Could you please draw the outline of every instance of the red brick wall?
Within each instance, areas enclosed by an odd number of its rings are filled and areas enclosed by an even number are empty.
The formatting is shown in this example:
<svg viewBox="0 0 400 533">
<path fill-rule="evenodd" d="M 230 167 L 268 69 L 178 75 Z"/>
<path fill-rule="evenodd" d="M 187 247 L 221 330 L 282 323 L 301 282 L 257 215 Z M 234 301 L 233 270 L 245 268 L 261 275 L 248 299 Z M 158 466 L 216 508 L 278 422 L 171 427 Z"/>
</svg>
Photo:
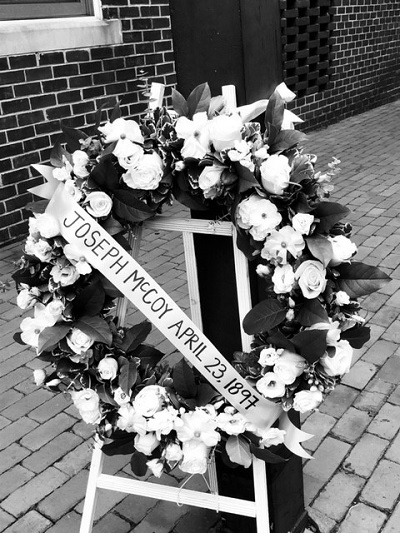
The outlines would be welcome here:
<svg viewBox="0 0 400 533">
<path fill-rule="evenodd" d="M 304 119 L 306 129 L 324 126 L 396 99 L 400 97 L 400 3 L 392 0 L 280 0 L 282 23 L 282 42 L 284 77 L 289 80 L 288 86 L 300 96 L 289 107 Z M 322 83 L 319 87 L 312 82 L 313 71 L 319 67 L 315 63 L 316 58 L 322 66 L 319 79 Z M 319 32 L 315 26 L 318 21 L 318 12 L 323 18 Z M 303 38 L 314 44 L 307 46 L 308 53 L 304 51 Z M 287 15 L 294 18 L 287 23 Z"/>
<path fill-rule="evenodd" d="M 150 82 L 155 81 L 167 84 L 166 96 L 176 81 L 168 0 L 103 0 L 104 19 L 118 18 L 122 21 L 123 43 L 119 45 L 0 57 L 0 245 L 15 239 L 27 231 L 26 218 L 28 214 L 23 208 L 32 198 L 26 189 L 41 183 L 42 179 L 29 165 L 48 162 L 51 148 L 60 131 L 60 118 L 69 126 L 83 128 L 94 123 L 94 111 L 103 104 L 109 111 L 119 98 L 122 102 L 122 114 L 126 117 L 141 114 L 146 107 L 145 98 L 137 86 L 141 70 L 145 71 Z"/>
<path fill-rule="evenodd" d="M 48 161 L 51 146 L 59 133 L 59 120 L 66 118 L 69 125 L 80 127 L 93 123 L 94 109 L 104 102 L 111 108 L 116 98 L 123 98 L 123 116 L 136 115 L 144 110 L 145 103 L 136 83 L 142 68 L 151 80 L 166 83 L 169 89 L 175 82 L 175 74 L 168 0 L 103 0 L 104 18 L 121 18 L 124 44 L 90 49 L 62 51 L 0 58 L 0 244 L 19 237 L 26 232 L 26 213 L 23 208 L 31 197 L 25 190 L 41 181 L 31 168 L 30 164 Z M 280 0 L 281 15 L 283 72 L 290 88 L 299 95 L 289 107 L 305 120 L 305 129 L 321 127 L 400 97 L 400 37 L 399 33 L 400 5 L 392 0 Z"/>
</svg>

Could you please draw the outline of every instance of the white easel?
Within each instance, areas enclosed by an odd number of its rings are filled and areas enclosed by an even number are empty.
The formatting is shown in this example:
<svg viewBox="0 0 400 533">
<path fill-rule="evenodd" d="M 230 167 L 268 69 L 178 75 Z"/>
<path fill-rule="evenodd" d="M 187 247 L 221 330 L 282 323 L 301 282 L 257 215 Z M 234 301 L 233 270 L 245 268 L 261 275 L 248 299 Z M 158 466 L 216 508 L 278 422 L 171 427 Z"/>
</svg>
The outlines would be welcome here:
<svg viewBox="0 0 400 533">
<path fill-rule="evenodd" d="M 207 493 L 111 475 L 102 473 L 104 457 L 100 447 L 96 445 L 93 451 L 80 529 L 80 533 L 91 533 L 93 524 L 98 488 L 198 507 L 256 518 L 257 533 L 270 533 L 266 471 L 264 462 L 254 456 L 252 466 L 255 497 L 254 501 L 243 500 L 219 495 L 216 479 L 215 463 L 211 462 L 209 466 L 210 485 L 212 493 Z M 240 323 L 251 308 L 251 301 L 247 258 L 236 248 L 236 230 L 230 222 L 212 222 L 204 220 L 160 217 L 158 219 L 146 222 L 146 227 L 152 230 L 175 231 L 182 232 L 184 246 L 191 314 L 192 321 L 201 329 L 202 325 L 199 291 L 193 234 L 197 233 L 232 237 Z M 132 257 L 137 257 L 140 249 L 142 227 L 138 227 L 131 241 Z M 236 108 L 235 86 L 225 86 L 222 91 L 228 102 L 228 106 L 232 109 Z M 122 325 L 126 314 L 127 301 L 124 297 L 120 301 L 116 311 Z M 241 331 L 242 349 L 249 350 L 251 338 Z M 151 88 L 158 94 L 162 101 L 163 91 L 158 87 Z"/>
</svg>

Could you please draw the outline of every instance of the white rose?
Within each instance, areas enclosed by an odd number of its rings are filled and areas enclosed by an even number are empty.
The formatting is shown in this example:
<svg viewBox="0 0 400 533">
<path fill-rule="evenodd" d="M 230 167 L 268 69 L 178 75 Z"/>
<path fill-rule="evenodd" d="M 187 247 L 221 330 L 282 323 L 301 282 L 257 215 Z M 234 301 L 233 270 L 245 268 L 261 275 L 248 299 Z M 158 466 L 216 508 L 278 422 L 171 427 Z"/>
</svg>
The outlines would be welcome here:
<svg viewBox="0 0 400 533">
<path fill-rule="evenodd" d="M 298 392 L 294 395 L 293 409 L 302 413 L 312 410 L 316 409 L 316 407 L 320 404 L 323 399 L 323 396 L 320 390 L 313 391 L 307 390 L 302 391 Z"/>
<path fill-rule="evenodd" d="M 53 317 L 59 318 L 65 309 L 65 306 L 63 302 L 59 299 L 53 299 L 46 307 L 46 313 Z"/>
<path fill-rule="evenodd" d="M 83 195 L 82 191 L 77 187 L 75 185 L 73 180 L 68 180 L 65 184 L 64 190 L 65 194 L 70 196 L 74 201 L 78 202 L 82 199 Z"/>
<path fill-rule="evenodd" d="M 151 455 L 154 450 L 158 447 L 159 443 L 158 439 L 156 437 L 155 433 L 151 432 L 144 435 L 139 434 L 135 436 L 134 442 L 134 446 L 136 450 L 146 455 Z"/>
<path fill-rule="evenodd" d="M 241 132 L 243 125 L 242 120 L 238 114 L 234 114 L 232 115 L 220 115 L 212 119 L 209 125 L 210 140 L 214 146 L 215 150 L 220 151 L 226 149 L 233 148 L 236 141 L 240 141 L 242 139 Z"/>
<path fill-rule="evenodd" d="M 271 273 L 271 269 L 269 266 L 261 264 L 259 264 L 258 266 L 257 264 L 256 271 L 257 275 L 261 277 L 262 278 L 268 277 Z"/>
<path fill-rule="evenodd" d="M 98 372 L 102 380 L 112 380 L 116 377 L 118 370 L 118 362 L 114 358 L 110 357 L 106 357 L 99 361 L 98 368 Z"/>
<path fill-rule="evenodd" d="M 72 155 L 73 165 L 73 172 L 77 177 L 84 178 L 90 174 L 85 166 L 89 163 L 89 157 L 84 151 L 80 150 L 76 150 Z"/>
<path fill-rule="evenodd" d="M 291 222 L 294 229 L 300 233 L 304 235 L 309 235 L 311 226 L 314 221 L 314 216 L 306 213 L 298 213 L 292 218 Z"/>
<path fill-rule="evenodd" d="M 295 281 L 295 278 L 293 268 L 290 264 L 285 264 L 281 266 L 276 266 L 274 273 L 271 279 L 274 284 L 274 292 L 277 294 L 283 294 L 288 293 L 291 291 Z"/>
<path fill-rule="evenodd" d="M 199 177 L 199 186 L 203 191 L 208 192 L 216 185 L 220 182 L 221 176 L 226 167 L 215 164 L 211 166 L 206 166 L 201 173 Z"/>
<path fill-rule="evenodd" d="M 264 348 L 260 351 L 258 363 L 263 367 L 269 366 L 273 366 L 279 358 L 283 351 L 282 349 L 276 349 L 272 347 L 268 347 L 270 348 Z"/>
<path fill-rule="evenodd" d="M 57 219 L 51 215 L 47 214 L 48 213 L 43 213 L 36 218 L 36 229 L 40 234 L 43 237 L 47 239 L 60 235 L 60 225 Z"/>
<path fill-rule="evenodd" d="M 319 261 L 307 260 L 300 264 L 295 273 L 295 277 L 297 280 L 300 288 L 304 297 L 308 299 L 312 299 L 318 297 L 325 290 L 327 281 L 326 278 L 326 270 Z"/>
<path fill-rule="evenodd" d="M 86 201 L 90 204 L 86 206 L 86 210 L 91 216 L 96 217 L 102 217 L 107 216 L 110 212 L 112 208 L 112 199 L 105 193 L 101 191 L 95 191 L 87 195 Z"/>
<path fill-rule="evenodd" d="M 85 152 L 81 150 L 77 150 L 72 153 L 72 160 L 74 165 L 81 166 L 86 166 L 89 162 L 89 158 L 86 152 Z"/>
<path fill-rule="evenodd" d="M 84 353 L 91 347 L 94 342 L 92 338 L 78 328 L 72 328 L 71 332 L 67 335 L 66 340 L 69 346 L 75 353 L 80 354 Z"/>
<path fill-rule="evenodd" d="M 284 442 L 285 434 L 286 436 L 286 431 L 275 428 L 271 428 L 264 430 L 257 430 L 257 435 L 261 437 L 261 444 L 268 448 L 269 447 L 274 445 L 278 445 Z"/>
<path fill-rule="evenodd" d="M 336 266 L 344 262 L 350 262 L 351 257 L 357 252 L 357 246 L 348 238 L 344 236 L 341 235 L 333 237 L 328 237 L 329 242 L 330 241 L 332 246 L 333 256 L 329 264 L 331 266 Z"/>
<path fill-rule="evenodd" d="M 336 293 L 335 302 L 336 304 L 340 306 L 347 305 L 350 303 L 350 296 L 344 291 L 339 291 Z"/>
<path fill-rule="evenodd" d="M 113 153 L 118 159 L 118 161 L 121 167 L 127 170 L 137 165 L 140 160 L 144 155 L 144 151 L 142 147 L 136 144 L 126 140 L 126 144 L 121 141 L 116 148 Z"/>
<path fill-rule="evenodd" d="M 63 287 L 67 286 L 72 285 L 79 279 L 80 275 L 79 273 L 73 265 L 59 266 L 61 265 L 54 265 L 50 273 L 55 283 L 59 283 Z"/>
<path fill-rule="evenodd" d="M 285 394 L 286 388 L 284 382 L 273 372 L 268 372 L 261 378 L 256 382 L 256 388 L 264 397 L 269 398 L 277 398 L 281 397 Z"/>
<path fill-rule="evenodd" d="M 284 190 L 288 188 L 289 185 L 291 168 L 288 162 L 288 157 L 281 155 L 273 154 L 261 164 L 260 170 L 261 172 L 261 180 L 263 188 L 270 193 L 279 195 L 283 194 Z"/>
<path fill-rule="evenodd" d="M 326 354 L 320 359 L 320 363 L 328 375 L 333 376 L 340 376 L 350 371 L 353 353 L 353 349 L 347 340 L 341 340 L 328 347 Z"/>
<path fill-rule="evenodd" d="M 41 262 L 48 262 L 52 259 L 53 253 L 53 249 L 47 241 L 40 239 L 36 242 L 28 237 L 25 248 L 25 252 L 29 255 L 33 255 L 37 257 Z"/>
<path fill-rule="evenodd" d="M 197 439 L 193 439 L 183 443 L 183 459 L 179 467 L 184 472 L 191 474 L 204 474 L 207 470 L 207 462 L 210 448 L 202 441 Z"/>
<path fill-rule="evenodd" d="M 18 293 L 17 298 L 17 303 L 18 307 L 25 310 L 33 307 L 38 299 L 40 295 L 40 290 L 34 287 L 30 289 L 23 289 Z"/>
<path fill-rule="evenodd" d="M 150 154 L 145 154 L 137 161 L 135 165 L 129 168 L 128 172 L 122 175 L 122 178 L 128 187 L 135 189 L 148 190 L 156 190 L 163 176 L 163 161 L 157 153 L 154 152 Z"/>
<path fill-rule="evenodd" d="M 161 435 L 168 435 L 174 428 L 175 421 L 179 412 L 173 408 L 168 407 L 156 412 L 152 417 L 148 419 L 148 431 L 156 431 L 157 438 L 161 439 Z"/>
<path fill-rule="evenodd" d="M 134 410 L 139 414 L 145 417 L 151 417 L 157 412 L 161 410 L 165 402 L 166 394 L 165 388 L 158 385 L 150 385 L 145 387 L 138 393 L 133 402 Z"/>
<path fill-rule="evenodd" d="M 158 459 L 152 459 L 146 463 L 147 466 L 155 477 L 160 478 L 163 472 L 163 463 Z"/>
<path fill-rule="evenodd" d="M 298 376 L 302 374 L 306 365 L 305 359 L 302 356 L 284 349 L 279 359 L 275 363 L 274 368 L 274 372 L 282 382 L 288 385 L 292 384 Z"/>
<path fill-rule="evenodd" d="M 237 224 L 244 229 L 250 229 L 250 233 L 255 240 L 263 241 L 267 235 L 271 233 L 280 223 L 282 218 L 275 205 L 267 199 L 264 199 L 255 194 L 251 195 L 251 196 L 239 203 L 236 213 L 237 220 Z"/>
<path fill-rule="evenodd" d="M 71 391 L 70 393 L 75 406 L 76 406 L 79 411 L 80 415 L 85 422 L 89 424 L 96 424 L 100 422 L 101 418 L 101 414 L 99 406 L 99 397 L 95 391 L 91 389 L 85 389 L 80 391 Z"/>
<path fill-rule="evenodd" d="M 42 369 L 37 369 L 33 371 L 33 377 L 36 385 L 39 386 L 43 385 L 46 378 L 46 372 Z"/>
<path fill-rule="evenodd" d="M 175 462 L 180 461 L 183 455 L 182 450 L 180 445 L 176 443 L 169 443 L 165 448 L 163 454 L 166 461 L 171 462 Z"/>
<path fill-rule="evenodd" d="M 67 167 L 62 167 L 60 168 L 54 168 L 52 172 L 53 177 L 59 181 L 66 181 L 70 180 L 71 176 L 71 170 L 66 168 Z"/>
</svg>

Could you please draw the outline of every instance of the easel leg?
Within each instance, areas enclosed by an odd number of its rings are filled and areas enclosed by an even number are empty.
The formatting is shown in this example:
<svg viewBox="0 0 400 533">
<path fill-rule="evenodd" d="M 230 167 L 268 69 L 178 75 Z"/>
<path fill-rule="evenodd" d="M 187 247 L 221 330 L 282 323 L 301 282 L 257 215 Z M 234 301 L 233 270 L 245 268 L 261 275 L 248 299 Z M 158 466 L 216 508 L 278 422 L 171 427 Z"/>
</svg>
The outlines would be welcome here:
<svg viewBox="0 0 400 533">
<path fill-rule="evenodd" d="M 98 444 L 95 444 L 93 452 L 87 487 L 79 533 L 91 533 L 93 525 L 93 522 L 97 497 L 97 480 L 102 472 L 104 457 Z"/>
<path fill-rule="evenodd" d="M 257 533 L 270 533 L 269 509 L 267 489 L 267 483 L 265 463 L 253 455 L 253 475 L 256 509 L 256 519 Z"/>
</svg>

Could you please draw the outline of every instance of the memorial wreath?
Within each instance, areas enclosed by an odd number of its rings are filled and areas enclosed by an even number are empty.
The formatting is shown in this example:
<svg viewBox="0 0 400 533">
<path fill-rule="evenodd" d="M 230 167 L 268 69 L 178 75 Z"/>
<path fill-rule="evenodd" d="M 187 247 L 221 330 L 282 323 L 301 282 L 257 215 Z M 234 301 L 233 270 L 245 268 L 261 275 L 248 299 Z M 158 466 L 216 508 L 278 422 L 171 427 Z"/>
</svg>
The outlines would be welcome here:
<svg viewBox="0 0 400 533">
<path fill-rule="evenodd" d="M 280 460 L 283 443 L 292 449 L 288 434 L 292 431 L 281 415 L 293 409 L 302 413 L 316 408 L 350 368 L 354 348 L 360 348 L 370 338 L 357 299 L 378 290 L 390 278 L 377 268 L 354 260 L 357 249 L 351 238 L 351 225 L 342 221 L 349 209 L 328 199 L 341 162 L 334 158 L 326 171 L 316 171 L 316 157 L 301 150 L 306 136 L 292 127 L 298 119 L 285 106 L 295 96 L 282 83 L 268 100 L 230 110 L 222 96 L 212 98 L 207 84 L 201 84 L 186 99 L 177 91 L 172 91 L 173 112 L 159 108 L 138 122 L 121 118 L 118 105 L 105 125 L 100 126 L 101 109 L 92 135 L 66 127 L 51 153 L 51 166 L 37 165 L 47 182 L 31 191 L 44 198 L 27 206 L 33 213 L 19 270 L 13 275 L 18 291 L 17 303 L 21 309 L 34 309 L 34 316 L 23 319 L 15 339 L 34 348 L 51 369 L 34 371 L 35 383 L 70 395 L 85 423 L 94 424 L 105 453 L 131 453 L 133 472 L 143 474 L 148 467 L 157 477 L 178 465 L 183 472 L 204 474 L 211 449 L 220 449 L 228 461 L 249 467 L 253 454 L 267 461 Z M 243 329 L 254 338 L 251 350 L 234 353 L 231 365 L 217 353 L 152 280 L 126 252 L 129 247 L 124 234 L 158 213 L 175 199 L 191 209 L 217 212 L 215 224 L 224 217 L 237 227 L 237 246 L 255 266 L 265 288 L 265 298 L 244 317 Z M 152 327 L 149 320 L 128 328 L 119 326 L 115 311 L 115 299 L 128 292 L 142 305 L 145 313 L 157 327 L 171 317 L 164 327 L 184 356 L 174 366 L 158 349 L 144 343 Z M 265 128 L 253 120 L 261 114 L 265 115 Z"/>
</svg>

